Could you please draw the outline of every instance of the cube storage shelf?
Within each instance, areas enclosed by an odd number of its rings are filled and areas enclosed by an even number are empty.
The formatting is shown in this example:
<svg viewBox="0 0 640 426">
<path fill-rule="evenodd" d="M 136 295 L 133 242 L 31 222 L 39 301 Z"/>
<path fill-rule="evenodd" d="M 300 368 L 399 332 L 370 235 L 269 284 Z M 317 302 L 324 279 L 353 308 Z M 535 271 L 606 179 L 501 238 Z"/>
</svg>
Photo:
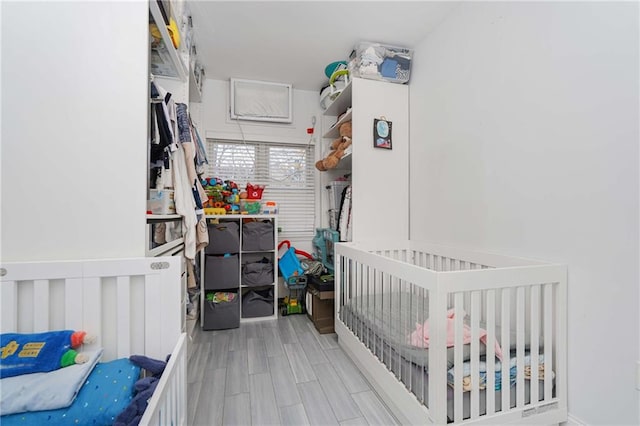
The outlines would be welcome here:
<svg viewBox="0 0 640 426">
<path fill-rule="evenodd" d="M 209 244 L 201 253 L 200 263 L 203 294 L 201 298 L 201 325 L 204 330 L 214 330 L 236 328 L 243 322 L 277 318 L 278 287 L 277 282 L 278 259 L 277 246 L 277 215 L 206 215 L 209 235 Z M 218 297 L 212 297 L 216 292 Z M 216 299 L 216 304 L 210 299 Z"/>
</svg>

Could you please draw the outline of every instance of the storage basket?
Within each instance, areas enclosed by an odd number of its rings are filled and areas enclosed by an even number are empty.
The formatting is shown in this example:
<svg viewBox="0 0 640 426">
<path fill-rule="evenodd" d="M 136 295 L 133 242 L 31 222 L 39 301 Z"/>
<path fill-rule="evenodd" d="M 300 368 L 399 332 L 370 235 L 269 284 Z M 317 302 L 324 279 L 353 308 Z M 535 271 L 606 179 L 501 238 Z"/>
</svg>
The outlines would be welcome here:
<svg viewBox="0 0 640 426">
<path fill-rule="evenodd" d="M 242 272 L 242 284 L 248 286 L 260 286 L 269 285 L 274 283 L 274 276 L 273 263 L 269 262 L 254 262 L 243 265 Z"/>
<path fill-rule="evenodd" d="M 233 288 L 237 288 L 239 285 L 239 258 L 237 254 L 232 255 L 217 256 L 213 255 L 207 255 L 205 259 L 205 277 L 204 286 L 205 290 L 213 290 Z"/>
<path fill-rule="evenodd" d="M 205 254 L 215 254 L 238 253 L 240 246 L 239 224 L 237 222 L 230 221 L 226 222 L 221 222 L 217 224 L 208 224 L 209 242 L 205 249 Z"/>
<path fill-rule="evenodd" d="M 274 235 L 274 226 L 273 221 L 260 221 L 243 223 L 242 247 L 244 251 L 259 251 L 274 250 L 275 246 Z"/>
<path fill-rule="evenodd" d="M 203 330 L 217 330 L 233 328 L 238 328 L 240 324 L 240 307 L 239 298 L 237 293 L 233 293 L 235 296 L 232 301 L 216 303 L 208 300 L 204 302 L 204 319 Z"/>
<path fill-rule="evenodd" d="M 245 318 L 262 317 L 269 316 L 274 314 L 274 297 L 273 288 L 261 290 L 250 290 L 243 294 L 242 301 L 242 317 Z"/>
</svg>

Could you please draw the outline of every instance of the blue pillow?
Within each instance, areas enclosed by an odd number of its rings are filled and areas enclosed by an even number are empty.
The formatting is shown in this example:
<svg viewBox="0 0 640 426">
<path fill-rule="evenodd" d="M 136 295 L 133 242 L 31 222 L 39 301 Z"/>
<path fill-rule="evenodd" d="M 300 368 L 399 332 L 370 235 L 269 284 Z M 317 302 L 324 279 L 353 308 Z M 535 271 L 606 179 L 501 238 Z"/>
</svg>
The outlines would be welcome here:
<svg viewBox="0 0 640 426">
<path fill-rule="evenodd" d="M 80 390 L 74 402 L 71 406 L 61 409 L 22 413 L 0 417 L 1 426 L 23 425 L 112 425 L 119 413 L 127 407 L 133 398 L 133 387 L 140 374 L 140 368 L 132 363 L 126 357 L 109 362 L 97 364 Z"/>
</svg>

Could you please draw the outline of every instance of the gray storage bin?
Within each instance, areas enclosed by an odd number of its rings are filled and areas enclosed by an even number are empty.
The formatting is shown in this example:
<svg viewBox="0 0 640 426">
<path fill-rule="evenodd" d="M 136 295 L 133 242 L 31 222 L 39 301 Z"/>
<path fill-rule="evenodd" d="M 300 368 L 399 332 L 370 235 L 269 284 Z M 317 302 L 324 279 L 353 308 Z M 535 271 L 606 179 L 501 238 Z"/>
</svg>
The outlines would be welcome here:
<svg viewBox="0 0 640 426">
<path fill-rule="evenodd" d="M 240 305 L 238 296 L 237 294 L 233 301 L 229 302 L 215 303 L 208 301 L 204 302 L 204 319 L 203 330 L 217 330 L 233 328 L 238 328 L 240 324 Z"/>
<path fill-rule="evenodd" d="M 240 244 L 239 223 L 234 221 L 224 221 L 217 224 L 208 224 L 209 242 L 205 249 L 205 254 L 214 254 L 237 253 L 239 252 Z"/>
<path fill-rule="evenodd" d="M 273 250 L 275 245 L 274 238 L 274 225 L 272 221 L 260 221 L 258 222 L 249 222 L 243 224 L 243 250 L 248 251 L 254 251 Z"/>
<path fill-rule="evenodd" d="M 234 255 L 224 256 L 207 255 L 205 258 L 205 277 L 204 286 L 205 290 L 215 290 L 233 288 L 239 287 L 239 256 L 235 253 Z"/>
<path fill-rule="evenodd" d="M 260 286 L 269 285 L 274 283 L 274 274 L 273 265 L 271 262 L 267 263 L 259 262 L 254 262 L 243 265 L 242 272 L 242 284 L 249 286 Z"/>
<path fill-rule="evenodd" d="M 242 298 L 242 317 L 247 318 L 262 317 L 274 315 L 274 303 L 273 288 L 266 290 L 251 290 L 245 293 Z"/>
</svg>

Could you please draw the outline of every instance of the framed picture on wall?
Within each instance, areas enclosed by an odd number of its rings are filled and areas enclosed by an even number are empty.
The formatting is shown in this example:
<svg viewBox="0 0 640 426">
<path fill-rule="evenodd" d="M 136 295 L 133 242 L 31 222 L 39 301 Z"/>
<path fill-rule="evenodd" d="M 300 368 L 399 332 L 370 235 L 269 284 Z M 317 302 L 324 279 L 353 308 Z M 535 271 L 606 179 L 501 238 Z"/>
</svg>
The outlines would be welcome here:
<svg viewBox="0 0 640 426">
<path fill-rule="evenodd" d="M 386 120 L 385 116 L 378 119 L 374 119 L 373 128 L 373 143 L 375 148 L 392 149 L 392 121 Z"/>
</svg>

